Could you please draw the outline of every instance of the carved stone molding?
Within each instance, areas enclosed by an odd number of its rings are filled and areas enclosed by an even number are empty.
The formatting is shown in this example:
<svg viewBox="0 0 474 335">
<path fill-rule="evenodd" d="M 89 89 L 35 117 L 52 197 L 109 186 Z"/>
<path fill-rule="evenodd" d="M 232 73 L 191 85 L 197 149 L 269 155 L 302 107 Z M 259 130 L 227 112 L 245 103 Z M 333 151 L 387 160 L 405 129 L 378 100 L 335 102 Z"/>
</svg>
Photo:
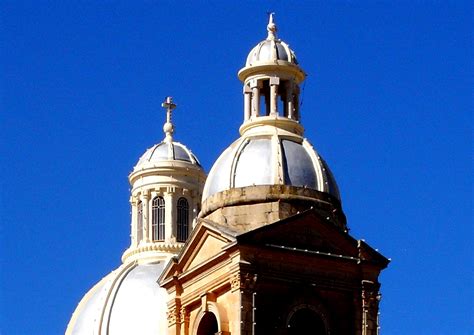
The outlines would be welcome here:
<svg viewBox="0 0 474 335">
<path fill-rule="evenodd" d="M 190 316 L 188 311 L 186 307 L 181 307 L 180 312 L 180 321 L 186 323 L 184 324 L 189 324 Z"/>
<path fill-rule="evenodd" d="M 378 306 L 380 299 L 381 301 L 381 296 L 379 292 L 378 291 L 378 285 L 372 282 L 368 281 L 363 281 L 362 284 L 361 299 L 362 297 L 362 306 L 367 309 L 374 309 L 378 310 Z"/>
<path fill-rule="evenodd" d="M 168 326 L 170 327 L 180 322 L 180 312 L 178 308 L 174 307 L 171 307 L 167 313 Z"/>
<path fill-rule="evenodd" d="M 255 285 L 257 280 L 257 274 L 245 273 L 236 273 L 232 275 L 230 279 L 231 291 L 250 289 L 254 288 Z"/>
<path fill-rule="evenodd" d="M 362 309 L 362 335 L 373 335 L 378 334 L 379 327 L 378 322 L 378 315 L 379 303 L 381 296 L 378 291 L 379 285 L 373 282 L 364 280 L 362 283 L 361 297 Z"/>
<path fill-rule="evenodd" d="M 362 299 L 363 307 L 368 308 L 366 309 L 378 308 L 378 305 L 381 297 L 379 293 L 376 291 L 374 291 L 362 290 Z"/>
</svg>

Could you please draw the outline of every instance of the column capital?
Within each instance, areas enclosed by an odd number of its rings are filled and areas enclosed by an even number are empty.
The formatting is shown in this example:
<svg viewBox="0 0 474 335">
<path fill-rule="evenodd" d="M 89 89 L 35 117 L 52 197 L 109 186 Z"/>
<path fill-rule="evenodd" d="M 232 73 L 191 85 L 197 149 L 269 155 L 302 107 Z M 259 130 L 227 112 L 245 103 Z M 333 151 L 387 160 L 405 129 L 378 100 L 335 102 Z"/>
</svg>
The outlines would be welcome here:
<svg viewBox="0 0 474 335">
<path fill-rule="evenodd" d="M 171 194 L 175 194 L 177 192 L 177 188 L 174 186 L 168 186 L 166 189 L 166 193 Z"/>
<path fill-rule="evenodd" d="M 242 273 L 238 272 L 231 275 L 230 280 L 231 290 L 234 291 L 239 290 L 252 289 L 254 288 L 257 281 L 257 274 L 246 273 Z"/>
<path fill-rule="evenodd" d="M 280 83 L 280 78 L 278 77 L 270 77 L 270 85 L 279 85 Z"/>
</svg>

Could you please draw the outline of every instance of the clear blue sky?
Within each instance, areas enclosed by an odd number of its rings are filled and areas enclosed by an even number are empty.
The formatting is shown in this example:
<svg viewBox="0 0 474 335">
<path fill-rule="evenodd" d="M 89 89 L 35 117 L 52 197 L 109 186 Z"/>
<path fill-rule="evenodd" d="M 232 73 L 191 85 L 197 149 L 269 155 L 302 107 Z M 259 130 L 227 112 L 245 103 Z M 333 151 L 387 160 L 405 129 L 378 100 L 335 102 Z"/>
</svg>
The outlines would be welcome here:
<svg viewBox="0 0 474 335">
<path fill-rule="evenodd" d="M 473 334 L 473 238 L 472 219 L 473 5 L 466 1 L 232 1 L 202 1 L 186 4 L 182 1 L 1 1 L 1 81 L 0 128 L 1 138 L 1 259 L 0 334 L 62 334 L 79 300 L 94 283 L 120 264 L 120 256 L 129 244 L 129 185 L 126 177 L 144 150 L 163 138 L 161 127 L 165 117 L 160 105 L 165 96 L 172 95 L 179 106 L 174 115 L 177 139 L 190 147 L 208 171 L 219 154 L 236 138 L 243 115 L 241 85 L 236 76 L 249 50 L 266 36 L 267 11 L 275 11 L 280 37 L 292 46 L 308 76 L 304 87 L 302 113 L 305 134 L 330 165 L 339 184 L 351 234 L 366 241 L 393 261 L 382 275 L 381 334 Z"/>
</svg>

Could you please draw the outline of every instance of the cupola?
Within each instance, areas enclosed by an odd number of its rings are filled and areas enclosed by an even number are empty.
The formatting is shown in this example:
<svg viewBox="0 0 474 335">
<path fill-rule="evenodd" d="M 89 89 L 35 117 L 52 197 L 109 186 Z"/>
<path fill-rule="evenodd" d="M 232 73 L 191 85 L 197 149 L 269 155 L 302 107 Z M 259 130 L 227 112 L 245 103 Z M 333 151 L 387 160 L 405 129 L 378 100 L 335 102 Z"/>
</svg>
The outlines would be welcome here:
<svg viewBox="0 0 474 335">
<path fill-rule="evenodd" d="M 166 121 L 163 127 L 165 136 L 163 140 L 145 151 L 129 176 L 131 187 L 131 244 L 122 257 L 124 262 L 138 258 L 175 254 L 179 251 L 186 240 L 192 228 L 192 223 L 199 211 L 203 186 L 206 176 L 196 156 L 184 145 L 174 140 L 174 125 L 172 121 L 172 113 L 176 106 L 169 96 L 162 105 L 166 110 Z"/>
<path fill-rule="evenodd" d="M 342 212 L 338 187 L 334 178 L 326 162 L 305 137 L 300 112 L 300 84 L 304 81 L 306 74 L 297 62 L 295 54 L 288 44 L 277 37 L 277 27 L 271 13 L 267 29 L 267 38 L 259 43 L 250 51 L 244 67 L 239 71 L 238 76 L 243 83 L 244 107 L 243 122 L 239 130 L 241 136 L 223 152 L 212 167 L 204 187 L 202 209 L 200 217 L 207 217 L 216 222 L 241 226 L 237 221 L 246 220 L 237 208 L 245 205 L 245 212 L 260 216 L 258 225 L 267 224 L 294 214 L 310 207 L 319 207 L 336 226 L 346 229 L 345 217 Z"/>
<path fill-rule="evenodd" d="M 244 103 L 244 122 L 240 129 L 242 135 L 246 130 L 262 124 L 269 124 L 302 135 L 303 129 L 299 124 L 300 119 L 299 110 L 299 98 L 300 90 L 299 85 L 307 76 L 297 63 L 295 54 L 285 42 L 277 38 L 277 27 L 271 13 L 267 27 L 268 35 L 266 39 L 257 44 L 249 53 L 245 66 L 239 71 L 238 76 L 243 83 Z"/>
</svg>

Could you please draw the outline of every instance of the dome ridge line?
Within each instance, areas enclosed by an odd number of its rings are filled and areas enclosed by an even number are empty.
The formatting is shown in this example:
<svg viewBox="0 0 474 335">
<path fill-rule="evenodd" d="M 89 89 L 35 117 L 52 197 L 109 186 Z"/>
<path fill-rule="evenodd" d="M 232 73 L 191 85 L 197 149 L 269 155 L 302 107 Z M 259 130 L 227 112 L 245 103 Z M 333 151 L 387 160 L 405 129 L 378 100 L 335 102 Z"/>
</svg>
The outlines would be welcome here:
<svg viewBox="0 0 474 335">
<path fill-rule="evenodd" d="M 115 299 L 117 292 L 120 287 L 120 285 L 132 270 L 136 267 L 137 263 L 135 261 L 128 264 L 124 264 L 123 267 L 116 276 L 112 280 L 112 282 L 105 298 L 106 303 L 105 303 L 100 315 L 98 326 L 99 334 L 101 333 L 103 323 L 105 318 L 109 321 L 112 310 L 114 306 Z M 109 322 L 107 322 L 107 333 L 109 326 Z M 110 301 L 111 297 L 113 299 Z"/>
</svg>

